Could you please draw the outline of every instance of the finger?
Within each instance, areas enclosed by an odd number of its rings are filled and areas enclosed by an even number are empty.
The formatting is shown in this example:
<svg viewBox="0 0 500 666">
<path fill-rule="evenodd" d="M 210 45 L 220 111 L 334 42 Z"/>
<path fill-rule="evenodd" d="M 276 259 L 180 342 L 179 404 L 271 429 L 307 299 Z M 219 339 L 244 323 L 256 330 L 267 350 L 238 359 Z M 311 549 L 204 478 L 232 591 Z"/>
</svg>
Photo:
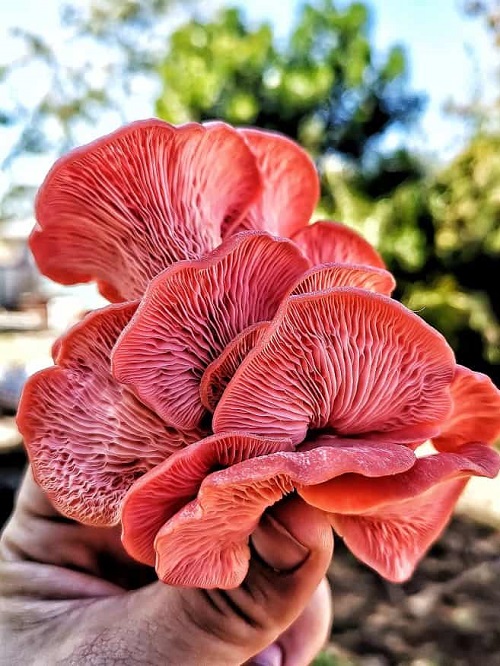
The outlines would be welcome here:
<svg viewBox="0 0 500 666">
<path fill-rule="evenodd" d="M 283 647 L 285 658 L 284 666 L 306 666 L 310 664 L 325 645 L 330 637 L 333 618 L 333 608 L 331 590 L 328 581 L 325 577 L 316 590 L 309 604 L 305 610 L 278 641 Z"/>
<path fill-rule="evenodd" d="M 308 666 L 324 646 L 330 635 L 333 612 L 330 585 L 325 577 L 319 585 L 305 610 L 279 638 L 267 648 L 247 662 L 247 666 Z"/>
<path fill-rule="evenodd" d="M 158 641 L 166 640 L 165 647 L 174 625 L 176 635 L 189 637 L 191 653 L 195 650 L 192 663 L 217 664 L 242 664 L 277 640 L 305 610 L 324 576 L 331 560 L 333 545 L 332 531 L 322 513 L 295 497 L 276 506 L 271 515 L 265 518 L 252 538 L 253 557 L 248 574 L 243 584 L 235 590 L 185 590 L 157 584 L 134 594 L 138 613 L 146 611 L 149 624 L 161 627 L 156 637 Z M 303 621 L 280 647 L 291 652 L 298 641 L 303 640 L 307 645 L 302 646 L 303 655 L 314 654 L 325 639 L 325 629 L 330 620 L 329 610 L 322 607 L 323 619 L 315 625 L 310 614 L 305 614 Z M 325 603 L 324 590 L 319 592 L 314 604 Z"/>
</svg>

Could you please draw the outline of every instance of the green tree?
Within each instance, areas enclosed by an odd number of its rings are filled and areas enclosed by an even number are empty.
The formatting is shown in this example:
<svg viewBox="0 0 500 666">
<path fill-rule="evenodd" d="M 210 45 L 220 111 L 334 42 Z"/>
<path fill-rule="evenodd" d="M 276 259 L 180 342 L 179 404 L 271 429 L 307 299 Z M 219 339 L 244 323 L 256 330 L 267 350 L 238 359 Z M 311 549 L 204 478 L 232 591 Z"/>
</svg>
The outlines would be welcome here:
<svg viewBox="0 0 500 666">
<path fill-rule="evenodd" d="M 409 306 L 418 310 L 424 308 L 423 315 L 444 332 L 453 345 L 461 362 L 486 373 L 500 386 L 500 294 L 496 285 L 500 269 L 500 100 L 498 85 L 492 97 L 490 88 L 486 99 L 482 94 L 459 109 L 455 107 L 452 111 L 460 114 L 473 130 L 469 142 L 452 161 L 438 172 L 419 193 L 418 213 L 414 217 L 414 229 L 419 231 L 424 250 L 412 275 L 399 271 L 404 278 L 406 295 Z M 500 6 L 497 0 L 465 0 L 463 7 L 468 15 L 481 18 L 491 37 L 493 50 L 500 47 Z M 393 220 L 397 220 L 401 210 L 395 196 Z M 500 70 L 496 69 L 496 82 L 500 85 Z"/>
<path fill-rule="evenodd" d="M 334 196 L 327 203 L 324 214 L 349 222 L 379 248 L 398 281 L 397 296 L 443 333 L 454 348 L 460 362 L 489 375 L 500 385 L 500 295 L 497 285 L 500 268 L 500 202 L 498 185 L 500 181 L 500 139 L 498 135 L 478 134 L 451 162 L 435 172 L 424 174 L 422 178 L 408 179 L 394 188 L 390 196 L 374 196 L 362 174 L 333 170 L 325 175 L 328 185 Z"/>
<path fill-rule="evenodd" d="M 371 17 L 366 5 L 357 2 L 339 8 L 332 0 L 320 0 L 303 5 L 292 32 L 284 42 L 277 42 L 273 37 L 271 26 L 265 23 L 252 27 L 239 9 L 224 9 L 211 21 L 192 20 L 174 32 L 159 71 L 163 86 L 157 105 L 157 114 L 172 122 L 221 118 L 236 124 L 250 124 L 284 133 L 298 140 L 318 159 L 334 151 L 358 162 L 364 160 L 368 149 L 392 127 L 399 123 L 410 123 L 421 107 L 421 98 L 408 92 L 406 82 L 407 65 L 404 50 L 396 45 L 385 54 L 376 53 L 370 40 Z"/>
<path fill-rule="evenodd" d="M 481 338 L 472 339 L 472 333 L 461 332 L 459 338 L 460 354 L 480 357 L 480 346 L 486 360 L 496 367 L 490 369 L 483 367 L 500 383 L 500 294 L 496 285 L 500 271 L 500 135 L 478 134 L 470 143 L 437 177 L 430 192 L 429 203 L 435 226 L 435 249 L 436 257 L 443 270 L 450 274 L 465 293 L 475 297 L 468 307 L 471 327 L 481 334 Z"/>
</svg>

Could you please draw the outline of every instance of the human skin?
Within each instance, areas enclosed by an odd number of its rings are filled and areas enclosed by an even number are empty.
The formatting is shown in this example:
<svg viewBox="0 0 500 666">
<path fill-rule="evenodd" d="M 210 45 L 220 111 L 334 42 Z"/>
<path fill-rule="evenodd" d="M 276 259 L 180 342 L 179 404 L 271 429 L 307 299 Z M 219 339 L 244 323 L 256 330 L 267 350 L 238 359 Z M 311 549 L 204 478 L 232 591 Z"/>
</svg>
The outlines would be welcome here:
<svg viewBox="0 0 500 666">
<path fill-rule="evenodd" d="M 14 512 L 0 539 L 0 664 L 14 666 L 146 664 L 168 666 L 234 666 L 244 664 L 264 666 L 305 666 L 311 662 L 328 636 L 331 620 L 331 600 L 325 576 L 333 551 L 332 532 L 322 513 L 294 497 L 282 502 L 264 517 L 251 539 L 252 559 L 247 577 L 239 588 L 227 591 L 174 588 L 157 581 L 153 570 L 133 562 L 123 550 L 118 529 L 88 527 L 69 521 L 56 512 L 34 481 L 29 469 L 20 491 Z"/>
</svg>

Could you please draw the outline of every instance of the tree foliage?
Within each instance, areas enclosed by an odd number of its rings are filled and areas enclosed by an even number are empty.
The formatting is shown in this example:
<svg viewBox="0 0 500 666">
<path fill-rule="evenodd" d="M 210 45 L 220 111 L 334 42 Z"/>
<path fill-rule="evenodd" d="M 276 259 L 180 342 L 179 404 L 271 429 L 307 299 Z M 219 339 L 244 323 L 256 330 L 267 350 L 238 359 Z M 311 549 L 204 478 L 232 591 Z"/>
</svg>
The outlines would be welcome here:
<svg viewBox="0 0 500 666">
<path fill-rule="evenodd" d="M 192 20 L 174 32 L 170 40 L 170 46 L 159 69 L 164 88 L 157 104 L 158 115 L 172 122 L 221 118 L 236 124 L 250 124 L 284 133 L 298 140 L 317 157 L 336 152 L 361 161 L 370 147 L 397 123 L 410 123 L 420 108 L 422 99 L 406 90 L 407 65 L 404 50 L 399 46 L 391 47 L 386 54 L 376 53 L 371 42 L 371 18 L 366 5 L 358 2 L 339 7 L 331 0 L 304 3 L 290 36 L 281 43 L 274 39 L 271 26 L 265 23 L 255 26 L 248 23 L 240 9 L 225 9 L 212 21 Z"/>
<path fill-rule="evenodd" d="M 454 348 L 460 362 L 488 374 L 500 385 L 500 293 L 497 286 L 500 264 L 500 137 L 496 135 L 478 135 L 444 168 L 419 180 L 407 181 L 396 187 L 390 196 L 374 198 L 360 184 L 359 177 L 336 171 L 328 175 L 329 185 L 335 195 L 327 204 L 333 203 L 324 213 L 349 222 L 378 246 L 398 281 L 398 296 L 445 335 Z"/>
</svg>

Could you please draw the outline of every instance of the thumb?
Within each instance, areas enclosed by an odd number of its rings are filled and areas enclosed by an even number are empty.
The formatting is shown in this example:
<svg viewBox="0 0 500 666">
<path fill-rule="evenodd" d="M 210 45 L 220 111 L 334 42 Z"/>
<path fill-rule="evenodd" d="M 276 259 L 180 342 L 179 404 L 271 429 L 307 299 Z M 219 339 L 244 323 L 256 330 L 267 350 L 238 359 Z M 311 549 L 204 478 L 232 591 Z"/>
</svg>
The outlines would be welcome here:
<svg viewBox="0 0 500 666">
<path fill-rule="evenodd" d="M 325 577 L 314 593 L 307 607 L 302 613 L 277 640 L 247 662 L 246 666 L 303 666 L 311 664 L 327 641 L 330 635 L 333 615 L 331 591 L 328 581 Z"/>
<path fill-rule="evenodd" d="M 272 644 L 304 611 L 323 578 L 330 563 L 333 547 L 332 530 L 324 515 L 295 496 L 275 506 L 270 513 L 265 515 L 251 539 L 252 557 L 248 574 L 241 586 L 232 590 L 200 590 L 171 588 L 159 583 L 134 593 L 134 611 L 129 604 L 128 609 L 130 617 L 142 615 L 147 625 L 157 627 L 154 636 L 157 653 L 172 655 L 173 644 L 179 656 L 172 663 L 236 666 L 246 661 Z M 306 639 L 317 643 L 317 637 L 305 635 Z M 280 663 L 275 657 L 271 663 Z M 281 663 L 287 663 L 283 657 Z"/>
</svg>

